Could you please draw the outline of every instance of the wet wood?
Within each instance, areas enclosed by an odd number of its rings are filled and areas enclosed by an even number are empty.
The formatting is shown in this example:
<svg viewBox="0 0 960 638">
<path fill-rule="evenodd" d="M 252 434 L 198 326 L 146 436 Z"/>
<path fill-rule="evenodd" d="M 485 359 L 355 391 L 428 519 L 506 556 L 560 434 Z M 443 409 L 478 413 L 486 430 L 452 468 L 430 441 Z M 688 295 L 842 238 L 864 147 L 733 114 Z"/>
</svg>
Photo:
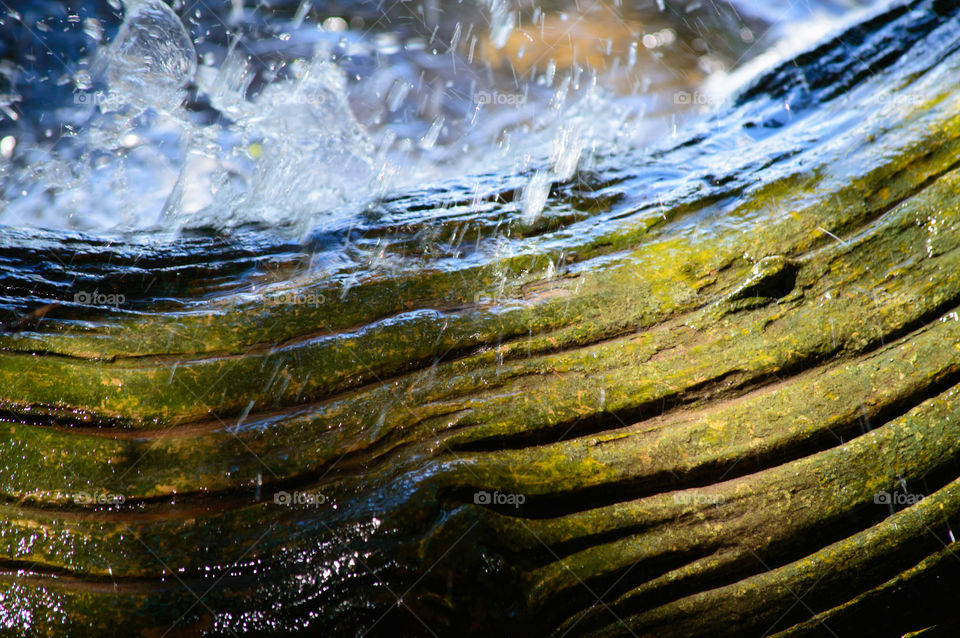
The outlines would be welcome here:
<svg viewBox="0 0 960 638">
<path fill-rule="evenodd" d="M 0 554 L 4 628 L 12 635 L 102 635 L 107 632 L 277 634 L 305 628 L 329 635 L 467 635 L 643 636 L 848 635 L 867 627 L 877 635 L 951 631 L 960 566 L 954 534 L 960 515 L 960 92 L 960 16 L 943 2 L 917 2 L 878 14 L 839 37 L 769 72 L 690 137 L 651 155 L 609 157 L 591 171 L 554 186 L 544 218 L 525 225 L 514 197 L 527 176 L 489 176 L 478 198 L 475 181 L 450 182 L 388 202 L 352 231 L 313 237 L 305 246 L 273 241 L 253 231 L 230 238 L 199 234 L 164 246 L 50 234 L 6 235 L 0 242 L 5 321 L 46 306 L 44 321 L 0 334 Z M 124 295 L 116 306 L 77 303 L 78 292 Z M 394 258 L 389 270 L 368 259 L 373 252 Z M 309 267 L 334 252 L 339 266 Z"/>
</svg>

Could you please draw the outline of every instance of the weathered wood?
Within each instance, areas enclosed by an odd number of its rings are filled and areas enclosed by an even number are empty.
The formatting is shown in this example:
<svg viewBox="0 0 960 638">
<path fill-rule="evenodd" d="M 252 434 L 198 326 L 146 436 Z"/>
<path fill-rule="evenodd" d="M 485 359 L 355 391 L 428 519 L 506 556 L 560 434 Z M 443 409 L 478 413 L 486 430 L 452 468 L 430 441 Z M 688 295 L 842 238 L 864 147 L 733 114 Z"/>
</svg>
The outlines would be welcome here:
<svg viewBox="0 0 960 638">
<path fill-rule="evenodd" d="M 887 10 L 763 76 L 688 140 L 650 155 L 614 156 L 554 189 L 544 219 L 524 226 L 513 196 L 524 176 L 480 178 L 490 189 L 477 200 L 474 180 L 444 184 L 391 202 L 356 228 L 316 235 L 306 246 L 274 243 L 252 230 L 231 239 L 200 235 L 158 247 L 132 239 L 107 245 L 94 238 L 10 233 L 0 241 L 0 275 L 10 319 L 57 301 L 40 322 L 0 335 L 0 495 L 1 623 L 8 634 L 101 635 L 110 631 L 281 633 L 305 628 L 333 635 L 593 635 L 600 636 L 843 635 L 946 631 L 956 616 L 949 594 L 960 581 L 953 527 L 960 516 L 960 169 L 960 18 L 948 3 L 920 1 Z M 119 309 L 74 304 L 76 292 L 123 293 Z M 320 493 L 322 504 L 278 505 L 275 493 Z M 303 265 L 334 253 L 343 265 L 323 271 Z M 878 505 L 882 493 L 925 499 Z M 393 260 L 388 270 L 366 251 L 372 245 Z M 512 496 L 485 504 L 480 492 Z"/>
</svg>

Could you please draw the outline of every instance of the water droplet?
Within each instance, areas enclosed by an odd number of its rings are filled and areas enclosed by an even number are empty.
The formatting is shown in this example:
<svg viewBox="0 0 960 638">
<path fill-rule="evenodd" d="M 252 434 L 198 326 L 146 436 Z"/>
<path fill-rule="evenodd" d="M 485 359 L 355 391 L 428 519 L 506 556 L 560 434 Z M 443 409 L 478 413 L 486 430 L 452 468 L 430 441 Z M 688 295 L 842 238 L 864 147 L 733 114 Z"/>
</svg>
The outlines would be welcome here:
<svg viewBox="0 0 960 638">
<path fill-rule="evenodd" d="M 91 89 L 93 85 L 93 81 L 90 73 L 86 70 L 81 70 L 73 75 L 73 83 L 76 89 L 82 91 L 86 91 Z"/>
<path fill-rule="evenodd" d="M 429 128 L 420 141 L 421 148 L 428 150 L 435 146 L 440 134 L 444 121 L 444 116 L 439 116 L 434 120 Z"/>
<path fill-rule="evenodd" d="M 492 43 L 495 48 L 500 49 L 505 46 L 514 28 L 516 19 L 515 13 L 511 8 L 511 4 L 505 0 L 487 0 L 489 5 L 490 19 L 490 38 Z"/>
<path fill-rule="evenodd" d="M 120 101 L 142 106 L 174 107 L 181 101 L 180 88 L 192 79 L 196 71 L 196 54 L 191 40 L 179 18 L 162 0 L 137 0 L 129 3 L 124 21 L 116 37 L 110 45 L 107 53 L 108 79 L 111 89 L 119 94 Z"/>
<path fill-rule="evenodd" d="M 12 156 L 16 146 L 17 142 L 16 138 L 12 136 L 4 136 L 0 141 L 0 155 L 5 159 L 10 159 Z"/>
<path fill-rule="evenodd" d="M 310 0 L 303 0 L 300 4 L 292 20 L 292 27 L 295 29 L 300 29 L 307 14 L 311 8 L 311 4 Z"/>
<path fill-rule="evenodd" d="M 524 223 L 531 224 L 539 218 L 543 210 L 548 198 L 551 184 L 549 174 L 544 171 L 538 171 L 531 179 L 523 189 L 521 200 L 522 202 L 522 215 Z"/>
<path fill-rule="evenodd" d="M 390 112 L 395 112 L 401 105 L 408 94 L 411 88 L 410 84 L 402 80 L 398 80 L 393 85 L 388 95 L 387 102 L 387 107 Z"/>
<path fill-rule="evenodd" d="M 103 27 L 97 19 L 93 18 L 88 18 L 83 21 L 83 30 L 85 34 L 96 42 L 101 42 L 103 38 L 104 32 Z"/>
<path fill-rule="evenodd" d="M 322 26 L 324 30 L 331 32 L 341 32 L 347 30 L 347 23 L 343 18 L 337 17 L 329 17 L 323 21 Z"/>
</svg>

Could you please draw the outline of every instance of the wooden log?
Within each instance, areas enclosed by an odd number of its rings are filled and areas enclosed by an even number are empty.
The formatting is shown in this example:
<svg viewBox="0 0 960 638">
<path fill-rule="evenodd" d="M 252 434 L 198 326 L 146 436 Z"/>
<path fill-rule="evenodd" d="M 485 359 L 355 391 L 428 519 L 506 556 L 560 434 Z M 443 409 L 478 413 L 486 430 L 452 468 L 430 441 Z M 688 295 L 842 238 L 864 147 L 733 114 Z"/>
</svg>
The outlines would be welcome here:
<svg viewBox="0 0 960 638">
<path fill-rule="evenodd" d="M 954 529 L 960 514 L 960 169 L 960 18 L 951 4 L 926 0 L 889 8 L 762 76 L 688 138 L 654 153 L 614 154 L 553 189 L 543 218 L 525 225 L 514 195 L 528 176 L 492 175 L 441 184 L 388 202 L 356 228 L 320 232 L 304 245 L 284 243 L 251 229 L 231 238 L 200 234 L 157 246 L 137 237 L 111 243 L 80 235 L 10 232 L 0 239 L 0 282 L 8 330 L 0 335 L 0 563 L 4 635 L 198 634 L 541 635 L 547 636 L 948 635 L 957 617 L 949 594 L 960 580 Z"/>
</svg>

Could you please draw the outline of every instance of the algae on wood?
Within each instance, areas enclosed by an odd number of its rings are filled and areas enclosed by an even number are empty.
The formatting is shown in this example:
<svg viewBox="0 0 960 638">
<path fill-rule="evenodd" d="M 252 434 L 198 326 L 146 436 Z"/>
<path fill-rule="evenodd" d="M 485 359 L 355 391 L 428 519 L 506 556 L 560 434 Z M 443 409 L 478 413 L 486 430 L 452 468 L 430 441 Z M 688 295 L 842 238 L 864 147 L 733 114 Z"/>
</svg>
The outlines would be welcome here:
<svg viewBox="0 0 960 638">
<path fill-rule="evenodd" d="M 305 246 L 273 244 L 253 234 L 230 241 L 203 236 L 148 250 L 135 243 L 106 246 L 91 238 L 9 234 L 2 240 L 0 272 L 11 314 L 59 300 L 40 325 L 0 335 L 0 494 L 4 495 L 0 548 L 4 631 L 93 636 L 115 631 L 277 633 L 307 628 L 333 635 L 423 635 L 590 635 L 709 636 L 753 634 L 816 635 L 873 626 L 894 634 L 946 626 L 954 619 L 946 591 L 960 583 L 954 531 L 960 512 L 960 168 L 959 15 L 940 1 L 889 9 L 763 76 L 688 140 L 648 156 L 612 157 L 554 189 L 543 225 L 524 226 L 511 192 L 523 180 L 487 176 L 484 209 L 469 223 L 456 216 L 476 197 L 468 179 L 418 194 L 437 203 L 433 227 L 404 218 L 404 199 L 389 202 L 359 233 L 398 261 L 390 272 L 356 262 L 342 271 L 318 273 L 302 266 L 323 238 Z M 124 292 L 127 307 L 90 309 L 69 302 L 79 285 Z M 494 229 L 506 219 L 510 252 L 499 250 Z M 59 272 L 61 257 L 78 272 Z M 416 252 L 429 239 L 433 254 Z"/>
</svg>

